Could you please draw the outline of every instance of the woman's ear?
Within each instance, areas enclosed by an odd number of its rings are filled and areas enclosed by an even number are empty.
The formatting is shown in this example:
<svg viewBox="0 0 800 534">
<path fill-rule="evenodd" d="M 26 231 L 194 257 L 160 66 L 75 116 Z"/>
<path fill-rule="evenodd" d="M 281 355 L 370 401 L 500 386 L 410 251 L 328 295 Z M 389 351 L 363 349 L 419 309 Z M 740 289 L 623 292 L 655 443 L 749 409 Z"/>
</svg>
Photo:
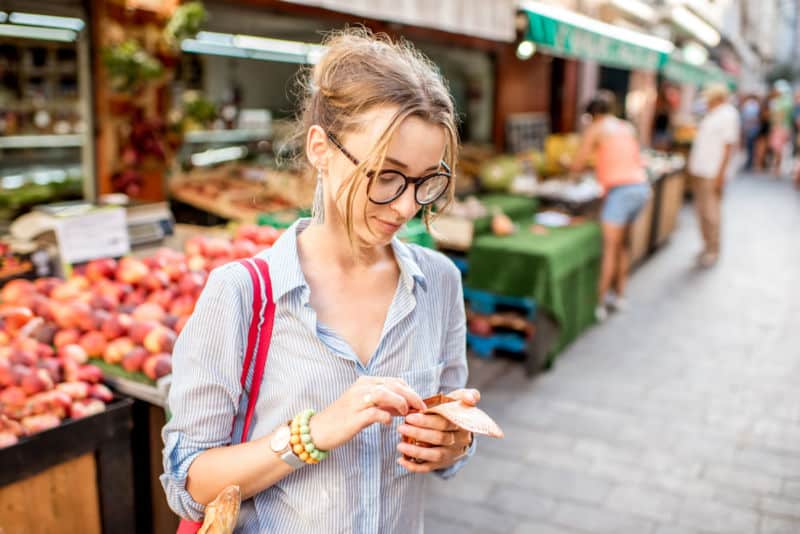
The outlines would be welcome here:
<svg viewBox="0 0 800 534">
<path fill-rule="evenodd" d="M 318 125 L 313 125 L 308 130 L 306 144 L 306 152 L 308 160 L 315 169 L 325 169 L 327 165 L 329 147 L 327 135 L 324 129 Z"/>
</svg>

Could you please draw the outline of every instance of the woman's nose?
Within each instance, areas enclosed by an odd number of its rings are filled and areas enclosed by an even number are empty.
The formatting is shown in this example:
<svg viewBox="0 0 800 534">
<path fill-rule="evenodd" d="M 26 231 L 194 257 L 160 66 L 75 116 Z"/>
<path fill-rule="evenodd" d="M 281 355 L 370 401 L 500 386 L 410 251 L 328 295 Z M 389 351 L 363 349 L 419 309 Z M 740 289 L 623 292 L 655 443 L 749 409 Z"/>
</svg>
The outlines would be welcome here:
<svg viewBox="0 0 800 534">
<path fill-rule="evenodd" d="M 391 205 L 394 210 L 406 220 L 411 219 L 419 208 L 419 206 L 416 201 L 415 194 L 415 189 L 413 185 L 409 185 L 402 195 L 395 200 Z"/>
</svg>

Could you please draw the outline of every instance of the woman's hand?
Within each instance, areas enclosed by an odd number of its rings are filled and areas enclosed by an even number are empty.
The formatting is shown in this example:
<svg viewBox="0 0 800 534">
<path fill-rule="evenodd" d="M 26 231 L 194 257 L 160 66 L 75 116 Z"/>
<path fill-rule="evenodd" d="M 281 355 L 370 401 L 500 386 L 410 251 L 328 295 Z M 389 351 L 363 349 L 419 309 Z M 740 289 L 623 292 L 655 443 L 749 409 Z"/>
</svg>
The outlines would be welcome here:
<svg viewBox="0 0 800 534">
<path fill-rule="evenodd" d="M 472 443 L 473 437 L 472 433 L 461 429 L 440 415 L 415 413 L 407 416 L 405 422 L 398 427 L 398 431 L 404 436 L 429 446 L 413 445 L 402 441 L 398 446 L 398 451 L 404 455 L 423 462 L 419 463 L 400 457 L 397 462 L 411 472 L 424 473 L 447 468 L 465 456 Z M 476 406 L 480 399 L 480 391 L 472 389 L 461 389 L 448 394 L 448 396 L 460 400 L 466 404 Z"/>
<path fill-rule="evenodd" d="M 318 449 L 328 451 L 346 443 L 362 430 L 376 422 L 389 425 L 393 416 L 406 416 L 410 411 L 425 410 L 425 404 L 419 396 L 406 382 L 399 378 L 375 377 L 364 376 L 360 378 L 338 399 L 326 409 L 311 418 L 310 425 L 312 440 Z"/>
</svg>

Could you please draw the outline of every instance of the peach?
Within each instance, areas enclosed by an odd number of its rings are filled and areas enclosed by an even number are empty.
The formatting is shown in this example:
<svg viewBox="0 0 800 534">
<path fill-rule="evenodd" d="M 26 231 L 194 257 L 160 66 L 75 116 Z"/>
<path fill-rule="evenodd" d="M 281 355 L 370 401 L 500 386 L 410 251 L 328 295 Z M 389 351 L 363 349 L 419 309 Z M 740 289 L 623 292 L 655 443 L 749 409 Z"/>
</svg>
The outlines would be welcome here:
<svg viewBox="0 0 800 534">
<path fill-rule="evenodd" d="M 57 349 L 65 345 L 78 343 L 81 335 L 79 331 L 73 328 L 61 330 L 55 334 L 53 343 Z"/>
<path fill-rule="evenodd" d="M 176 259 L 164 265 L 163 270 L 171 282 L 176 282 L 181 279 L 184 274 L 188 272 L 188 269 L 182 259 Z"/>
<path fill-rule="evenodd" d="M 90 395 L 93 398 L 103 401 L 105 403 L 110 403 L 113 399 L 113 394 L 109 388 L 102 383 L 98 383 L 91 386 Z"/>
<path fill-rule="evenodd" d="M 190 316 L 184 316 L 180 317 L 176 324 L 174 328 L 177 334 L 181 333 L 185 327 L 185 326 L 188 321 Z"/>
<path fill-rule="evenodd" d="M 12 333 L 16 332 L 35 316 L 29 308 L 18 306 L 3 305 L 0 309 L 0 316 L 7 330 Z"/>
<path fill-rule="evenodd" d="M 252 224 L 240 224 L 237 228 L 235 234 L 235 240 L 247 240 L 255 242 L 257 238 L 259 230 L 259 226 Z"/>
<path fill-rule="evenodd" d="M 141 261 L 137 259 L 129 257 L 125 257 L 119 262 L 116 275 L 118 281 L 130 284 L 138 284 L 151 270 Z"/>
<path fill-rule="evenodd" d="M 144 347 L 150 352 L 154 354 L 159 353 L 171 353 L 177 336 L 175 332 L 164 326 L 159 326 L 148 333 L 144 340 Z"/>
<path fill-rule="evenodd" d="M 46 371 L 47 371 L 54 383 L 59 383 L 62 378 L 61 365 L 58 359 L 52 358 L 46 358 L 48 359 L 41 360 L 37 363 L 37 367 Z"/>
<path fill-rule="evenodd" d="M 92 365 L 84 365 L 79 367 L 77 375 L 76 380 L 82 381 L 90 383 L 98 383 L 103 380 L 103 375 L 102 371 L 98 368 Z"/>
<path fill-rule="evenodd" d="M 78 300 L 82 292 L 81 288 L 77 284 L 73 284 L 69 282 L 65 283 L 55 287 L 50 294 L 51 299 L 63 302 Z"/>
<path fill-rule="evenodd" d="M 144 303 L 137 307 L 132 314 L 132 318 L 136 321 L 146 321 L 161 322 L 165 315 L 164 309 L 160 306 L 154 303 Z"/>
<path fill-rule="evenodd" d="M 44 278 L 39 278 L 34 282 L 35 290 L 39 293 L 47 297 L 50 297 L 54 289 L 59 286 L 64 284 L 64 281 L 62 279 L 53 277 L 46 277 Z"/>
<path fill-rule="evenodd" d="M 239 239 L 233 242 L 232 256 L 237 259 L 248 258 L 253 256 L 258 253 L 259 247 L 254 242 L 247 239 Z"/>
<path fill-rule="evenodd" d="M 129 293 L 124 297 L 123 304 L 127 305 L 138 306 L 142 304 L 146 301 L 147 294 L 146 290 L 142 288 L 139 288 Z"/>
<path fill-rule="evenodd" d="M 143 372 L 152 380 L 157 380 L 162 377 L 171 373 L 171 357 L 167 354 L 154 354 L 145 361 L 143 365 Z"/>
<path fill-rule="evenodd" d="M 61 420 L 57 415 L 51 414 L 43 414 L 39 415 L 34 415 L 28 416 L 22 419 L 21 423 L 26 434 L 30 435 L 57 427 L 60 424 Z"/>
<path fill-rule="evenodd" d="M 0 359 L 0 389 L 15 384 L 14 376 L 11 370 L 11 362 L 7 359 Z"/>
<path fill-rule="evenodd" d="M 127 353 L 135 347 L 134 343 L 130 338 L 124 337 L 111 341 L 108 345 L 103 355 L 103 359 L 108 363 L 113 364 L 120 364 Z"/>
<path fill-rule="evenodd" d="M 30 414 L 35 415 L 49 413 L 62 417 L 66 416 L 67 410 L 72 405 L 72 399 L 67 393 L 57 390 L 52 390 L 32 395 L 27 401 L 26 406 Z"/>
<path fill-rule="evenodd" d="M 80 344 L 67 344 L 58 349 L 58 357 L 62 359 L 68 358 L 81 365 L 87 363 L 89 358 L 88 352 Z"/>
<path fill-rule="evenodd" d="M 107 340 L 111 340 L 128 335 L 129 327 L 133 324 L 133 320 L 131 316 L 126 314 L 119 314 L 117 315 L 112 315 L 105 320 L 101 326 L 101 331 Z"/>
<path fill-rule="evenodd" d="M 81 330 L 87 331 L 96 329 L 95 320 L 92 314 L 92 309 L 87 303 L 79 302 L 72 302 L 67 305 L 68 312 L 71 317 L 71 325 Z"/>
<path fill-rule="evenodd" d="M 31 337 L 46 345 L 53 345 L 55 340 L 55 336 L 58 331 L 58 327 L 52 323 L 43 322 L 31 331 Z"/>
<path fill-rule="evenodd" d="M 200 236 L 195 236 L 187 240 L 184 245 L 184 251 L 187 256 L 203 256 L 205 253 L 207 239 L 205 236 L 199 235 Z"/>
<path fill-rule="evenodd" d="M 136 372 L 140 371 L 144 362 L 150 355 L 148 351 L 143 347 L 138 346 L 135 347 L 124 356 L 121 364 L 124 369 L 129 372 Z"/>
<path fill-rule="evenodd" d="M 19 437 L 10 432 L 2 431 L 0 434 L 0 449 L 12 446 L 19 442 Z"/>
<path fill-rule="evenodd" d="M 38 360 L 36 350 L 29 350 L 21 348 L 13 347 L 8 358 L 10 363 L 29 367 L 33 367 Z"/>
<path fill-rule="evenodd" d="M 205 274 L 198 272 L 190 272 L 183 276 L 178 283 L 178 289 L 181 294 L 195 298 L 199 295 L 205 284 L 206 280 Z"/>
<path fill-rule="evenodd" d="M 134 321 L 129 329 L 129 336 L 135 343 L 139 344 L 143 343 L 145 338 L 149 333 L 150 331 L 159 326 L 159 323 L 154 321 L 135 321 Z"/>
<path fill-rule="evenodd" d="M 105 405 L 101 400 L 95 399 L 86 399 L 84 400 L 76 401 L 71 405 L 70 416 L 74 419 L 79 419 L 100 413 L 105 410 Z"/>
<path fill-rule="evenodd" d="M 20 386 L 24 392 L 30 396 L 40 392 L 47 391 L 53 388 L 54 384 L 49 374 L 46 370 L 40 369 L 24 377 L 21 382 Z"/>
<path fill-rule="evenodd" d="M 255 242 L 260 245 L 271 247 L 274 243 L 281 236 L 281 232 L 272 227 L 268 226 L 260 226 L 257 230 L 255 238 Z"/>
<path fill-rule="evenodd" d="M 90 261 L 86 266 L 86 277 L 90 280 L 97 281 L 114 278 L 117 268 L 117 261 L 111 258 L 103 258 Z"/>
<path fill-rule="evenodd" d="M 163 289 L 154 292 L 149 295 L 146 302 L 158 305 L 163 311 L 169 308 L 176 295 L 174 291 L 170 289 Z"/>
<path fill-rule="evenodd" d="M 77 381 L 71 382 L 63 382 L 55 386 L 57 390 L 67 394 L 72 400 L 79 400 L 88 397 L 91 389 L 91 385 L 85 382 Z"/>
<path fill-rule="evenodd" d="M 114 311 L 118 308 L 120 301 L 116 295 L 112 294 L 102 294 L 94 293 L 89 301 L 89 305 L 94 309 L 97 309 L 109 311 Z"/>
<path fill-rule="evenodd" d="M 24 405 L 28 397 L 28 396 L 22 388 L 18 386 L 9 386 L 0 391 L 0 404 L 8 406 L 16 407 Z"/>
<path fill-rule="evenodd" d="M 144 288 L 149 291 L 156 291 L 168 286 L 170 280 L 166 273 L 159 270 L 155 271 L 152 271 L 139 281 L 139 286 Z"/>
<path fill-rule="evenodd" d="M 40 342 L 37 344 L 36 353 L 37 359 L 41 360 L 43 359 L 52 358 L 55 356 L 55 352 L 52 346 Z"/>
<path fill-rule="evenodd" d="M 90 357 L 98 358 L 103 356 L 107 348 L 107 342 L 105 336 L 100 332 L 96 331 L 92 331 L 85 334 L 80 338 L 79 343 Z"/>
<path fill-rule="evenodd" d="M 210 258 L 231 258 L 233 249 L 231 242 L 226 239 L 214 237 L 215 238 L 210 238 L 206 241 L 204 255 Z"/>
<path fill-rule="evenodd" d="M 36 288 L 34 284 L 28 280 L 24 279 L 13 279 L 4 285 L 0 293 L 0 300 L 7 304 L 16 304 L 25 295 L 29 295 L 35 292 Z"/>
<path fill-rule="evenodd" d="M 205 257 L 198 255 L 190 255 L 187 260 L 187 266 L 190 271 L 205 271 L 208 266 L 208 261 Z"/>
</svg>

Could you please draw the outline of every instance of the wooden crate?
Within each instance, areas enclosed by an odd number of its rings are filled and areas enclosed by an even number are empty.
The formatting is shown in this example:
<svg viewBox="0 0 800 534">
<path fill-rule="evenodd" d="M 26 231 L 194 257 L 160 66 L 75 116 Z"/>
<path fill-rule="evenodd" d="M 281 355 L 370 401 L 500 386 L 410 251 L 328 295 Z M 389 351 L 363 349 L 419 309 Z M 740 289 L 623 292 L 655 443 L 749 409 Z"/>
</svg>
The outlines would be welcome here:
<svg viewBox="0 0 800 534">
<path fill-rule="evenodd" d="M 136 518 L 132 480 L 134 472 L 131 448 L 132 400 L 122 399 L 109 405 L 104 412 L 80 420 L 68 421 L 56 428 L 34 435 L 0 451 L 0 529 L 6 533 L 45 534 L 57 532 L 63 534 L 136 533 Z"/>
</svg>

